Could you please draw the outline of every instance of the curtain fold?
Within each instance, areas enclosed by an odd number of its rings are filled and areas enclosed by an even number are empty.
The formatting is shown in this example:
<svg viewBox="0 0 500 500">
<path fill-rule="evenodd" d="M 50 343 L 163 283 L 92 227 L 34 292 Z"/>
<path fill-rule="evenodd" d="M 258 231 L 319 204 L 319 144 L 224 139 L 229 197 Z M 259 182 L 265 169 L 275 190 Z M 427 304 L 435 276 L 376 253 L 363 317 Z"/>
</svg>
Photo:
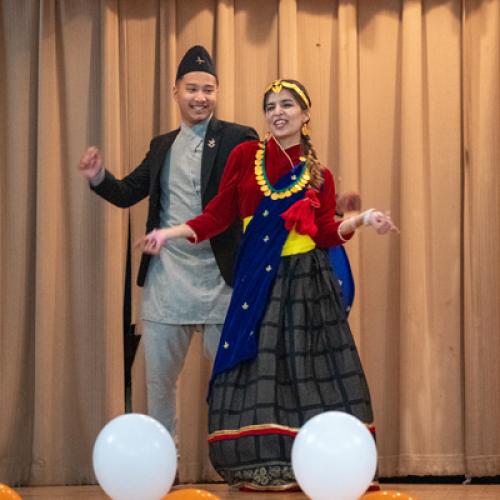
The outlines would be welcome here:
<svg viewBox="0 0 500 500">
<path fill-rule="evenodd" d="M 498 360 L 500 345 L 498 333 L 500 329 L 499 287 L 500 279 L 500 224 L 498 218 L 500 211 L 500 83 L 500 3 L 496 1 L 481 2 L 476 0 L 466 0 L 464 6 L 464 77 L 463 81 L 464 103 L 464 191 L 463 195 L 464 233 L 463 243 L 464 251 L 463 277 L 464 295 L 464 375 L 463 379 L 465 455 L 467 470 L 471 475 L 497 475 L 500 465 L 500 438 L 498 434 L 498 423 L 500 419 L 500 403 L 497 396 L 500 392 L 500 371 Z"/>
<path fill-rule="evenodd" d="M 364 229 L 347 246 L 356 279 L 357 293 L 350 321 L 371 386 L 378 437 L 380 476 L 469 474 L 475 476 L 500 475 L 499 394 L 500 316 L 499 300 L 500 198 L 500 2 L 496 0 L 256 0 L 175 0 L 25 1 L 5 0 L 0 5 L 0 120 L 6 125 L 0 129 L 0 394 L 0 482 L 28 484 L 80 484 L 94 481 L 91 459 L 93 441 L 106 422 L 124 411 L 123 304 L 127 243 L 140 237 L 145 229 L 146 201 L 126 211 L 111 206 L 94 195 L 77 171 L 78 158 L 89 144 L 103 149 L 106 167 L 121 178 L 142 161 L 152 137 L 177 127 L 180 119 L 171 94 L 178 60 L 191 45 L 204 44 L 215 57 L 220 83 L 218 117 L 254 126 L 262 134 L 266 133 L 261 104 L 264 88 L 276 77 L 297 78 L 307 86 L 312 98 L 311 133 L 320 160 L 333 171 L 338 191 L 359 190 L 364 206 L 390 210 L 402 234 L 381 238 Z M 180 481 L 217 480 L 207 458 L 205 392 L 210 370 L 199 337 L 195 337 L 178 388 Z M 140 345 L 133 368 L 132 402 L 134 411 L 146 412 L 143 351 Z M 140 333 L 140 290 L 134 287 L 132 318 Z M 134 282 L 140 255 L 132 252 L 132 278 Z"/>
<path fill-rule="evenodd" d="M 37 56 L 39 8 L 33 4 L 11 2 L 4 8 L 0 9 L 0 114 L 0 120 L 4 125 L 0 134 L 0 231 L 0 283 L 1 289 L 0 314 L 0 420 L 2 424 L 0 434 L 0 478 L 7 478 L 13 482 L 28 481 L 30 472 L 33 436 L 35 352 L 35 277 L 36 262 L 34 220 L 36 216 L 36 124 L 38 60 Z M 17 93 L 23 98 L 17 101 L 12 97 Z"/>
<path fill-rule="evenodd" d="M 425 8 L 409 3 L 403 8 L 401 42 L 401 183 L 399 212 L 401 220 L 400 277 L 400 363 L 401 377 L 399 415 L 401 430 L 398 467 L 395 472 L 405 474 L 459 474 L 463 472 L 462 395 L 455 384 L 461 378 L 460 271 L 461 254 L 460 243 L 460 10 L 451 6 L 444 7 L 438 2 L 425 2 Z"/>
<path fill-rule="evenodd" d="M 235 50 L 236 41 L 235 34 L 235 11 L 234 0 L 226 0 L 217 3 L 216 8 L 215 33 L 215 45 L 213 53 L 214 58 L 217 62 L 217 71 L 221 92 L 218 97 L 217 106 L 217 116 L 222 119 L 230 121 L 235 121 L 235 71 L 234 71 L 236 59 Z"/>
</svg>

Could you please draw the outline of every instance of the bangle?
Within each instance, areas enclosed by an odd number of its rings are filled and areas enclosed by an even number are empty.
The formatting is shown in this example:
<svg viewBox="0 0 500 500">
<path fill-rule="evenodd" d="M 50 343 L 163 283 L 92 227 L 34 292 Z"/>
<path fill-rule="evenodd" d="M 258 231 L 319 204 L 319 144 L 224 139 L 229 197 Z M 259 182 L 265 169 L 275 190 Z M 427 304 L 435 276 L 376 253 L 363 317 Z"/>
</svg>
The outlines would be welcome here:
<svg viewBox="0 0 500 500">
<path fill-rule="evenodd" d="M 342 229 L 346 228 L 347 232 L 346 234 L 350 234 L 355 232 L 357 228 L 355 222 L 353 225 L 353 218 L 349 218 L 349 219 L 342 221 L 339 225 L 337 231 L 339 238 L 344 242 L 348 241 L 348 239 L 343 237 L 342 233 Z"/>
<path fill-rule="evenodd" d="M 370 217 L 375 210 L 374 208 L 371 208 L 367 210 L 362 214 L 362 219 L 363 225 L 365 225 L 366 226 L 371 224 L 370 221 Z"/>
<path fill-rule="evenodd" d="M 337 233 L 339 237 L 342 242 L 346 242 L 349 240 L 343 236 L 341 230 L 341 226 L 340 224 L 337 230 Z M 347 234 L 349 234 L 348 232 Z"/>
<path fill-rule="evenodd" d="M 198 242 L 198 238 L 197 234 L 191 226 L 188 225 L 190 224 L 186 224 L 186 225 L 190 231 L 191 234 L 185 238 L 189 241 L 194 244 L 197 244 Z"/>
</svg>

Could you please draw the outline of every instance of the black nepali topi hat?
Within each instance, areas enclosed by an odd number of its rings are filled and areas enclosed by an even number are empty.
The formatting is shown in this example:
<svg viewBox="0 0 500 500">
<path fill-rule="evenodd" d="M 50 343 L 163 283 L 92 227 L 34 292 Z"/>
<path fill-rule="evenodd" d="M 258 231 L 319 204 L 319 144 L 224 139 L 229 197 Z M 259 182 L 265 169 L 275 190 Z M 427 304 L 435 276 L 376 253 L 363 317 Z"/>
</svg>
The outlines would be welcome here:
<svg viewBox="0 0 500 500">
<path fill-rule="evenodd" d="M 180 61 L 177 71 L 176 77 L 176 81 L 182 78 L 186 73 L 197 71 L 205 72 L 211 74 L 217 78 L 213 62 L 209 54 L 205 48 L 199 45 L 195 45 L 188 50 Z"/>
</svg>

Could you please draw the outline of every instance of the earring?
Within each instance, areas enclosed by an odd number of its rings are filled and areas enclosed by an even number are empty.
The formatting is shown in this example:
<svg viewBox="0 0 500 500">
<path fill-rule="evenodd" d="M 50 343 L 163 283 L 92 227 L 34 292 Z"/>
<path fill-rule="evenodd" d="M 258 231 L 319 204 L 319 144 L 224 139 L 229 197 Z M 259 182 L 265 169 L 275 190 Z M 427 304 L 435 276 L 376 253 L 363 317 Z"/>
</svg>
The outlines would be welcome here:
<svg viewBox="0 0 500 500">
<path fill-rule="evenodd" d="M 307 124 L 308 123 L 304 123 L 301 129 L 301 134 L 305 137 L 309 136 L 309 130 Z"/>
</svg>

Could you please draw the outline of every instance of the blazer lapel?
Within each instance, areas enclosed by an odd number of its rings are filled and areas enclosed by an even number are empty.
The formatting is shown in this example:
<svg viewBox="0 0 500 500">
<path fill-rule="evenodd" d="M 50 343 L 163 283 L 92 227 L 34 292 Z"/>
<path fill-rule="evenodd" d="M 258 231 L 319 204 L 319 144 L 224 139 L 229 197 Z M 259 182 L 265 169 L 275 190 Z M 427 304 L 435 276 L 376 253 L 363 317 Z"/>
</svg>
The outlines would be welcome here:
<svg viewBox="0 0 500 500">
<path fill-rule="evenodd" d="M 216 118 L 212 118 L 208 125 L 203 148 L 201 170 L 201 191 L 202 197 L 205 192 L 209 180 L 215 163 L 215 159 L 220 145 L 222 124 Z"/>
<path fill-rule="evenodd" d="M 159 212 L 161 192 L 160 179 L 160 173 L 165 162 L 166 155 L 179 131 L 178 129 L 166 134 L 156 147 L 154 152 L 152 152 L 153 156 L 151 165 L 150 182 L 149 190 L 150 198 L 150 215 L 155 214 L 154 218 L 150 220 L 148 216 L 148 225 L 156 226 L 159 222 Z"/>
<path fill-rule="evenodd" d="M 166 155 L 168 151 L 172 145 L 180 129 L 176 129 L 165 136 L 161 142 L 155 153 L 155 159 L 153 165 L 153 169 L 151 173 L 151 183 L 156 184 L 158 176 L 165 161 Z"/>
</svg>

